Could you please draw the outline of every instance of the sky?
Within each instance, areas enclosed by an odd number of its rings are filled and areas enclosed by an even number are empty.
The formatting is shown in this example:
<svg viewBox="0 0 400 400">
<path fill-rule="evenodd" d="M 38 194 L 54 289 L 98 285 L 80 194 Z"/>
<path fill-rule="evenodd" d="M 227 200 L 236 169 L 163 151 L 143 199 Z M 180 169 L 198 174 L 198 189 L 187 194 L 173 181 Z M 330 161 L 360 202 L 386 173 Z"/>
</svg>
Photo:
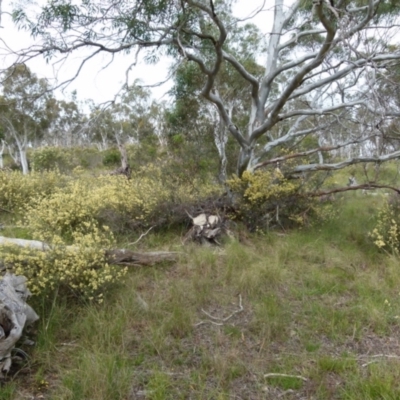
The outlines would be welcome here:
<svg viewBox="0 0 400 400">
<path fill-rule="evenodd" d="M 112 100 L 125 81 L 125 76 L 128 66 L 132 63 L 133 55 L 128 56 L 117 54 L 111 64 L 109 55 L 102 55 L 88 62 L 77 78 L 65 90 L 64 94 L 60 91 L 56 91 L 57 97 L 62 97 L 76 89 L 79 100 L 92 99 L 97 104 Z M 3 10 L 0 33 L 0 39 L 3 43 L 0 52 L 0 63 L 4 66 L 10 62 L 10 56 L 4 57 L 5 50 L 4 41 L 9 48 L 15 51 L 26 47 L 35 42 L 28 33 L 17 29 L 14 25 L 9 14 L 12 8 L 12 2 L 8 0 L 3 0 Z M 36 59 L 27 65 L 40 77 L 47 78 L 51 82 L 56 82 L 55 77 L 62 81 L 73 76 L 83 55 L 74 54 L 64 65 L 47 63 L 42 59 Z M 141 79 L 145 85 L 153 85 L 165 80 L 168 76 L 168 70 L 171 60 L 163 59 L 156 65 L 148 65 L 143 61 L 139 61 L 137 65 L 133 67 L 130 73 L 132 80 Z M 248 18 L 263 2 L 262 0 L 238 0 L 233 13 L 241 18 Z M 267 6 L 264 11 L 256 16 L 252 21 L 257 24 L 263 32 L 267 32 L 272 25 L 273 10 L 271 6 Z M 155 100 L 167 99 L 166 94 L 171 86 L 171 81 L 165 84 L 151 89 Z M 273 0 L 266 0 L 266 4 L 271 4 Z"/>
</svg>

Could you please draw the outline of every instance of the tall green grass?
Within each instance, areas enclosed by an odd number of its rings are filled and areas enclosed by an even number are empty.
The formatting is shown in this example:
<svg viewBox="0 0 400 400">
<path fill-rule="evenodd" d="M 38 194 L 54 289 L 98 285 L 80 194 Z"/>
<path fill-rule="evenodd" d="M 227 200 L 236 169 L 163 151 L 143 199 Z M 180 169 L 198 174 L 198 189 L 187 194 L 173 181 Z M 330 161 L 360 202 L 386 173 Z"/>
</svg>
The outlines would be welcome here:
<svg viewBox="0 0 400 400">
<path fill-rule="evenodd" d="M 58 297 L 33 304 L 42 317 L 38 328 L 36 349 L 31 353 L 33 379 L 25 383 L 26 390 L 41 394 L 49 399 L 227 399 L 236 397 L 253 399 L 286 398 L 345 399 L 400 399 L 398 341 L 400 308 L 400 279 L 398 258 L 378 252 L 367 235 L 375 224 L 376 212 L 383 198 L 352 195 L 341 200 L 337 219 L 290 232 L 272 232 L 250 236 L 245 244 L 235 240 L 227 241 L 222 248 L 206 248 L 190 245 L 181 248 L 183 255 L 175 265 L 133 268 L 120 286 L 107 293 L 103 305 L 72 303 Z M 141 248 L 169 247 L 176 249 L 180 238 L 171 234 L 168 239 L 151 233 L 141 241 Z M 16 384 L 25 384 L 16 377 L 14 381 L 5 386 L 0 398 L 8 399 L 15 395 Z M 288 376 L 263 377 L 268 373 L 280 373 Z M 240 312 L 240 298 L 243 308 Z"/>
</svg>

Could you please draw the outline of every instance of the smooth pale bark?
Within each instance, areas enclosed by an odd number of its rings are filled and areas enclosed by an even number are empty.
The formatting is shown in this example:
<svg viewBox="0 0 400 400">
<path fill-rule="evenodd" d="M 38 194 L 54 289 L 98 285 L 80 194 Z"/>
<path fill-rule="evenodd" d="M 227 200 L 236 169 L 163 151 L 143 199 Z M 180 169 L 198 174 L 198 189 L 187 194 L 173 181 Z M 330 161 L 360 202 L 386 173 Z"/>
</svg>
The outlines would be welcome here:
<svg viewBox="0 0 400 400">
<path fill-rule="evenodd" d="M 28 127 L 24 125 L 22 128 L 23 132 L 21 133 L 17 131 L 14 125 L 10 119 L 6 117 L 2 117 L 1 120 L 5 125 L 7 129 L 8 133 L 12 140 L 15 144 L 18 150 L 18 157 L 11 151 L 11 147 L 9 145 L 9 152 L 14 161 L 21 166 L 23 174 L 25 175 L 29 173 L 29 167 L 27 157 L 28 133 L 29 132 Z"/>
</svg>

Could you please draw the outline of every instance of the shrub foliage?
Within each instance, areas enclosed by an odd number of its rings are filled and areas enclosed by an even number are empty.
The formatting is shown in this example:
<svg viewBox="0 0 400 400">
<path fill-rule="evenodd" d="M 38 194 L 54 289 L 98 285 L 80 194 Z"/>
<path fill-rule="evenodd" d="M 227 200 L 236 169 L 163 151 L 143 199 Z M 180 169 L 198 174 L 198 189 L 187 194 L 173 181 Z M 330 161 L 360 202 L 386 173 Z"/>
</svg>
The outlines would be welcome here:
<svg viewBox="0 0 400 400">
<path fill-rule="evenodd" d="M 168 218 L 163 218 L 168 205 L 185 204 L 206 197 L 220 189 L 214 185 L 208 185 L 195 179 L 190 182 L 182 182 L 178 176 L 173 183 L 165 177 L 169 170 L 155 165 L 149 165 L 134 172 L 131 179 L 121 176 L 101 175 L 93 177 L 81 169 L 76 169 L 72 175 L 66 177 L 58 172 L 36 172 L 27 177 L 15 172 L 0 172 L 0 207 L 15 211 L 20 217 L 19 225 L 24 226 L 32 238 L 44 241 L 50 245 L 51 250 L 46 252 L 29 249 L 18 249 L 12 246 L 0 246 L 0 257 L 18 273 L 28 277 L 31 291 L 37 294 L 61 287 L 66 287 L 89 298 L 99 297 L 107 286 L 122 277 L 125 273 L 123 269 L 109 265 L 104 258 L 104 250 L 116 247 L 112 232 L 118 232 L 122 229 L 144 227 L 154 223 L 162 217 L 168 224 Z"/>
<path fill-rule="evenodd" d="M 227 182 L 235 200 L 235 206 L 238 217 L 244 221 L 253 230 L 265 230 L 275 225 L 285 226 L 305 224 L 311 214 L 318 214 L 319 205 L 316 201 L 306 195 L 304 182 L 300 179 L 287 179 L 279 169 L 273 170 L 258 170 L 253 173 L 246 171 L 241 178 L 235 176 Z"/>
<path fill-rule="evenodd" d="M 397 195 L 385 203 L 384 204 L 379 212 L 377 222 L 375 228 L 370 232 L 370 236 L 377 247 L 384 250 L 395 254 L 399 254 L 400 248 L 400 203 L 399 196 Z"/>
</svg>

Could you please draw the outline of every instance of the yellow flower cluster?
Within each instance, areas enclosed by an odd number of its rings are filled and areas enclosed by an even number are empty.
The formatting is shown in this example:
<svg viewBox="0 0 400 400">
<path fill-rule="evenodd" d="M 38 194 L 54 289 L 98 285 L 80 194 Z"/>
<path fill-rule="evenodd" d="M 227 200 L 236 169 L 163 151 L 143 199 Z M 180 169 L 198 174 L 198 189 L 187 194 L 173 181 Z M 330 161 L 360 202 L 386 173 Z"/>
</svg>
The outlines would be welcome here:
<svg viewBox="0 0 400 400">
<path fill-rule="evenodd" d="M 265 171 L 259 170 L 253 173 L 248 171 L 244 172 L 241 178 L 235 176 L 227 182 L 231 190 L 244 200 L 243 207 L 251 209 L 263 207 L 266 203 L 273 203 L 281 199 L 295 194 L 299 188 L 299 184 L 285 179 L 283 175 L 279 170 L 271 171 Z"/>
<path fill-rule="evenodd" d="M 379 213 L 377 223 L 375 227 L 369 235 L 372 239 L 374 243 L 378 248 L 386 250 L 398 255 L 400 248 L 400 237 L 399 222 L 396 217 L 396 212 L 390 204 L 386 203 L 382 209 Z"/>
<path fill-rule="evenodd" d="M 273 171 L 257 171 L 253 174 L 246 172 L 243 175 L 242 180 L 246 186 L 244 193 L 244 197 L 253 205 L 257 205 L 264 202 L 282 198 L 295 193 L 298 189 L 298 185 L 285 179 L 281 171 L 277 169 Z"/>
<path fill-rule="evenodd" d="M 72 235 L 72 245 L 66 245 L 64 240 L 60 236 L 54 235 L 50 243 L 52 248 L 48 251 L 36 250 L 25 248 L 18 248 L 14 245 L 0 246 L 0 256 L 6 264 L 12 266 L 14 274 L 27 276 L 29 288 L 33 294 L 39 294 L 61 287 L 67 287 L 77 294 L 82 295 L 91 300 L 96 299 L 101 303 L 104 290 L 111 284 L 124 276 L 127 272 L 126 268 L 117 267 L 108 264 L 105 258 L 105 250 L 115 245 L 113 235 L 106 229 L 101 229 L 94 223 L 87 223 L 85 231 L 77 230 Z"/>
<path fill-rule="evenodd" d="M 10 211 L 16 211 L 28 204 L 34 199 L 38 200 L 48 195 L 53 192 L 55 188 L 63 186 L 68 179 L 68 177 L 60 175 L 59 173 L 55 171 L 40 173 L 32 173 L 29 175 L 24 175 L 17 171 L 0 171 L 0 207 L 1 207 Z"/>
<path fill-rule="evenodd" d="M 64 187 L 57 188 L 49 196 L 35 199 L 27 205 L 24 220 L 25 224 L 35 233 L 35 237 L 46 240 L 56 234 L 63 237 L 70 237 L 75 230 L 85 228 L 85 223 L 89 223 L 95 220 L 102 222 L 102 216 L 110 212 L 130 220 L 138 220 L 145 221 L 147 216 L 152 212 L 157 205 L 166 195 L 161 184 L 144 178 L 139 180 L 128 180 L 122 176 L 107 176 L 93 177 L 82 175 L 66 183 Z"/>
<path fill-rule="evenodd" d="M 162 168 L 156 165 L 149 165 L 134 172 L 129 180 L 122 176 L 103 175 L 95 177 L 79 168 L 69 177 L 56 172 L 31 173 L 28 177 L 17 172 L 0 173 L 0 207 L 16 210 L 22 214 L 22 224 L 26 227 L 32 238 L 44 241 L 50 245 L 50 251 L 31 250 L 8 245 L 0 247 L 0 258 L 13 268 L 15 273 L 25 275 L 28 279 L 30 290 L 36 295 L 61 286 L 66 287 L 89 298 L 96 298 L 100 301 L 104 288 L 121 278 L 126 273 L 125 269 L 109 265 L 105 259 L 104 250 L 115 247 L 109 221 L 117 216 L 118 220 L 145 223 L 163 210 L 162 204 L 185 202 L 206 197 L 220 189 L 214 185 L 208 185 L 196 180 L 174 186 L 165 177 L 165 173 Z"/>
<path fill-rule="evenodd" d="M 152 165 L 135 172 L 130 180 L 123 176 L 102 175 L 97 177 L 90 176 L 77 172 L 74 177 L 65 181 L 63 186 L 55 187 L 52 193 L 32 199 L 25 207 L 24 222 L 34 234 L 35 238 L 47 241 L 55 235 L 70 239 L 72 233 L 78 229 L 84 229 L 84 224 L 96 221 L 101 224 L 110 224 L 113 218 L 126 223 L 133 222 L 146 223 L 157 214 L 160 205 L 170 202 L 175 204 L 197 200 L 208 196 L 216 191 L 215 185 L 207 185 L 195 180 L 190 184 L 172 186 L 168 186 L 160 168 Z"/>
<path fill-rule="evenodd" d="M 305 182 L 301 179 L 287 179 L 280 169 L 258 170 L 253 173 L 248 171 L 244 172 L 241 178 L 235 176 L 226 182 L 237 201 L 236 205 L 239 209 L 241 213 L 241 217 L 246 223 L 250 220 L 250 226 L 256 230 L 268 228 L 269 221 L 277 221 L 286 223 L 290 226 L 294 224 L 300 226 L 310 222 L 309 218 L 311 214 L 314 220 L 326 219 L 332 217 L 332 213 L 319 203 L 315 198 L 307 196 L 307 191 L 313 192 L 314 188 L 314 182 Z"/>
</svg>

